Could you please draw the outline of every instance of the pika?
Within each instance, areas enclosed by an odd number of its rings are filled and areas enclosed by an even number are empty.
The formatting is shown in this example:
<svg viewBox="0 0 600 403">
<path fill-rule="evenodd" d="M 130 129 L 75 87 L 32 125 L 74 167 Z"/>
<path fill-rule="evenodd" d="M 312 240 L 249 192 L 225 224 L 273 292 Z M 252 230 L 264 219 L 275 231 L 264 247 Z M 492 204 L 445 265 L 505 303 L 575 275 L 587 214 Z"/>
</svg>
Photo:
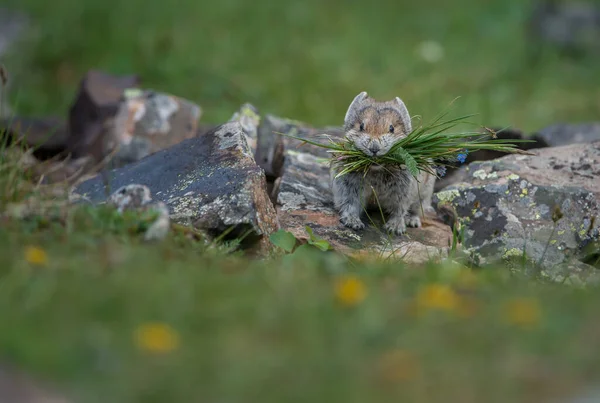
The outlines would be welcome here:
<svg viewBox="0 0 600 403">
<path fill-rule="evenodd" d="M 421 227 L 421 211 L 432 212 L 431 201 L 436 177 L 421 170 L 416 179 L 406 168 L 398 167 L 373 165 L 367 173 L 348 173 L 336 179 L 337 170 L 335 164 L 331 164 L 330 177 L 335 207 L 339 211 L 341 224 L 359 231 L 365 227 L 361 218 L 362 211 L 368 206 L 376 203 L 390 216 L 386 219 L 385 230 L 399 236 L 406 231 L 406 227 Z M 356 148 L 369 156 L 381 156 L 389 152 L 392 146 L 409 134 L 412 130 L 411 120 L 404 102 L 398 97 L 390 101 L 380 102 L 370 98 L 364 90 L 354 98 L 347 111 L 344 121 L 344 130 L 346 138 L 353 142 Z"/>
</svg>

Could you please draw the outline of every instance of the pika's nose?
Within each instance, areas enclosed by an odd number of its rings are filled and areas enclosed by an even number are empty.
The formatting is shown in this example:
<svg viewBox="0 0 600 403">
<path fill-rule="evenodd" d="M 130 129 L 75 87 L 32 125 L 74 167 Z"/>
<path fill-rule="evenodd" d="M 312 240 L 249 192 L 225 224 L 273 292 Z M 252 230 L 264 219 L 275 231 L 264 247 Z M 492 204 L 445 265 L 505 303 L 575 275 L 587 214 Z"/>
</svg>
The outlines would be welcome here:
<svg viewBox="0 0 600 403">
<path fill-rule="evenodd" d="M 375 157 L 380 150 L 380 146 L 379 145 L 374 143 L 369 148 L 369 149 Z"/>
</svg>

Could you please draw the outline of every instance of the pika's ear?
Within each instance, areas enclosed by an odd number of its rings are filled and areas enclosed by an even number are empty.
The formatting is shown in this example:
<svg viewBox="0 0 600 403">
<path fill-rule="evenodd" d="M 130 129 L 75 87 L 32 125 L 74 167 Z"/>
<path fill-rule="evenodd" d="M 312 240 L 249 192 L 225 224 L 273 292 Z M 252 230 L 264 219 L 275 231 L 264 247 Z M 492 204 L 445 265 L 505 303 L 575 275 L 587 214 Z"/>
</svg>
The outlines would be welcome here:
<svg viewBox="0 0 600 403">
<path fill-rule="evenodd" d="M 363 100 L 367 98 L 367 92 L 363 91 L 354 98 L 348 109 L 343 122 L 347 123 L 353 118 L 354 112 L 358 107 Z"/>
<path fill-rule="evenodd" d="M 406 133 L 407 134 L 411 132 L 412 130 L 412 125 L 410 116 L 408 111 L 407 108 L 402 100 L 398 97 L 395 98 L 395 99 L 401 118 L 401 120 L 404 126 Z"/>
</svg>

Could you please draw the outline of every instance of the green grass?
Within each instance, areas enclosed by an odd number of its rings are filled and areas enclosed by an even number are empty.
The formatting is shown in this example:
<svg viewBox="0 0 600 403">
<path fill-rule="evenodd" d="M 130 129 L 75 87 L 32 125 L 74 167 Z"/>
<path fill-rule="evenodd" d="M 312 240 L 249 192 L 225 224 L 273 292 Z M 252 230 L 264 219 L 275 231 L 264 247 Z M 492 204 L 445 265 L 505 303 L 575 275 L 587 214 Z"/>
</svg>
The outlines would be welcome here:
<svg viewBox="0 0 600 403">
<path fill-rule="evenodd" d="M 522 0 L 458 1 L 424 0 L 419 2 L 311 0 L 301 2 L 261 0 L 250 2 L 239 0 L 208 1 L 180 0 L 168 3 L 156 0 L 55 1 L 29 0 L 1 0 L 0 4 L 21 8 L 32 16 L 34 25 L 29 31 L 32 44 L 17 47 L 5 63 L 15 80 L 13 98 L 18 112 L 29 114 L 52 113 L 65 114 L 81 75 L 91 67 L 100 68 L 118 74 L 139 73 L 145 86 L 187 97 L 205 108 L 205 122 L 219 122 L 228 119 L 241 103 L 249 101 L 264 111 L 320 125 L 341 124 L 346 109 L 355 95 L 364 90 L 377 99 L 389 99 L 399 95 L 406 103 L 410 113 L 429 120 L 458 95 L 457 111 L 459 115 L 478 113 L 482 124 L 514 127 L 532 131 L 557 121 L 573 121 L 597 119 L 599 90 L 598 61 L 591 59 L 573 62 L 548 54 L 535 67 L 526 63 L 529 54 L 522 26 L 529 4 Z M 421 42 L 434 40 L 443 47 L 444 57 L 437 63 L 427 63 L 418 53 Z"/>
<path fill-rule="evenodd" d="M 581 391 L 600 375 L 597 312 L 600 296 L 597 287 L 584 290 L 530 280 L 497 266 L 478 271 L 472 288 L 462 284 L 455 264 L 406 267 L 396 262 L 351 262 L 333 253 L 304 248 L 268 261 L 251 261 L 236 254 L 224 254 L 229 248 L 192 240 L 181 230 L 173 230 L 166 241 L 149 245 L 141 240 L 146 217 L 116 216 L 106 209 L 60 209 L 29 220 L 0 218 L 0 357 L 35 376 L 56 382 L 63 390 L 80 397 L 80 402 L 411 402 L 424 403 L 537 402 Z M 251 101 L 265 113 L 273 113 L 319 125 L 340 124 L 350 101 L 363 89 L 378 100 L 401 96 L 411 113 L 428 121 L 456 97 L 455 110 L 458 115 L 477 113 L 478 124 L 535 130 L 558 121 L 597 120 L 600 80 L 597 60 L 568 61 L 547 53 L 536 67 L 529 65 L 521 25 L 528 5 L 524 1 L 424 0 L 410 4 L 387 1 L 248 1 L 67 0 L 0 0 L 0 4 L 21 8 L 32 16 L 34 26 L 4 62 L 10 74 L 13 108 L 23 115 L 66 114 L 81 75 L 91 67 L 119 74 L 139 73 L 145 86 L 187 97 L 205 108 L 204 122 L 223 122 L 244 102 Z M 0 161 L 0 208 L 39 192 L 27 184 L 14 155 L 2 149 Z M 155 321 L 168 325 L 180 341 L 171 353 L 153 354 L 139 349 L 133 336 L 141 325 Z M 336 297 L 337 279 L 353 273 L 366 290 L 366 297 L 350 308 Z M 414 316 L 414 304 L 422 290 L 433 284 L 440 293 L 423 299 L 446 306 L 449 310 Z M 444 58 L 432 65 L 419 56 L 417 49 L 424 40 L 435 40 L 444 48 Z M 27 260 L 27 247 L 41 248 L 46 263 L 38 267 Z M 518 316 L 506 320 L 505 306 L 517 303 Z M 352 300 L 352 287 L 344 295 Z M 528 327 L 515 323 L 520 317 Z"/>
<path fill-rule="evenodd" d="M 600 373 L 596 341 L 600 331 L 596 318 L 600 292 L 532 282 L 499 269 L 475 272 L 473 281 L 463 281 L 457 266 L 410 268 L 395 263 L 373 262 L 352 264 L 330 252 L 311 251 L 274 258 L 269 264 L 248 261 L 236 255 L 226 257 L 217 249 L 204 247 L 174 232 L 162 244 L 144 245 L 135 217 L 117 218 L 109 210 L 77 209 L 61 222 L 49 220 L 7 221 L 0 228 L 0 314 L 0 349 L 4 361 L 13 362 L 37 376 L 53 381 L 85 402 L 147 402 L 220 401 L 269 402 L 391 402 L 538 402 L 540 398 L 575 392 Z M 133 336 L 142 324 L 158 322 L 168 325 L 178 337 L 178 347 L 169 353 L 155 354 L 139 349 Z M 430 296 L 424 301 L 448 306 L 448 310 L 414 313 L 414 304 L 422 287 L 435 284 L 456 292 L 452 298 Z M 337 280 L 355 274 L 366 290 L 366 297 L 350 307 L 336 297 Z M 42 249 L 48 254 L 44 266 L 28 263 L 25 249 L 31 245 Z M 506 305 L 522 299 L 523 325 L 505 318 Z M 539 315 L 524 312 L 531 304 L 539 304 Z"/>
</svg>

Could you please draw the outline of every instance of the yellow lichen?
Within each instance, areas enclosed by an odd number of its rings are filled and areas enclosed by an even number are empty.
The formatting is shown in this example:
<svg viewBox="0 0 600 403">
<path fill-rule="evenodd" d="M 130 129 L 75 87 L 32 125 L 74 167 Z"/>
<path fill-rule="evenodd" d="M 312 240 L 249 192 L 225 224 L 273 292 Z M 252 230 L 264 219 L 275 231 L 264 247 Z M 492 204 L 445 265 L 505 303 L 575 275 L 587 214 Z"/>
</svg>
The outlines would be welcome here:
<svg viewBox="0 0 600 403">
<path fill-rule="evenodd" d="M 442 191 L 438 193 L 437 192 L 437 197 L 440 202 L 451 202 L 456 198 L 460 196 L 460 192 L 459 191 L 455 189 L 451 189 L 451 190 Z"/>
<path fill-rule="evenodd" d="M 521 257 L 523 254 L 523 250 L 522 250 L 515 248 L 510 248 L 512 249 L 508 249 L 504 252 L 503 256 L 505 259 L 511 257 Z"/>
</svg>

